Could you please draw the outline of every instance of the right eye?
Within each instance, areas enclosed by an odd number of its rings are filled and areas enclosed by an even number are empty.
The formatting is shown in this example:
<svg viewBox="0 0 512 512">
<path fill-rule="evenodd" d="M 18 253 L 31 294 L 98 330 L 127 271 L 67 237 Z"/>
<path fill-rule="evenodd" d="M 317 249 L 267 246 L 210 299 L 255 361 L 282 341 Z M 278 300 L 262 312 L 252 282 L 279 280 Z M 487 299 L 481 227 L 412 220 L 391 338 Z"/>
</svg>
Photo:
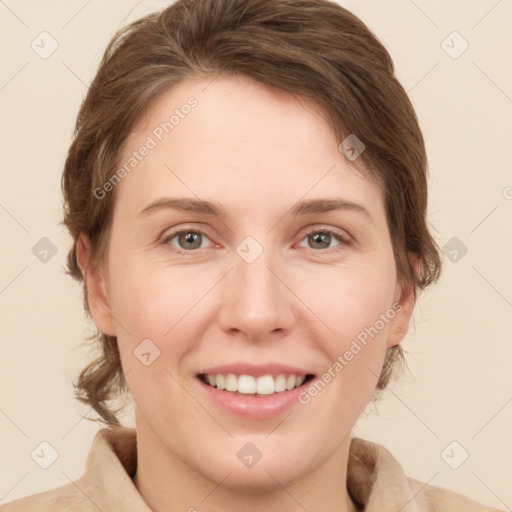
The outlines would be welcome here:
<svg viewBox="0 0 512 512">
<path fill-rule="evenodd" d="M 170 234 L 164 239 L 163 243 L 177 247 L 177 252 L 182 253 L 193 252 L 197 249 L 203 248 L 202 243 L 204 239 L 209 240 L 207 236 L 201 231 L 189 229 L 175 231 Z M 176 244 L 172 242 L 176 238 Z"/>
</svg>

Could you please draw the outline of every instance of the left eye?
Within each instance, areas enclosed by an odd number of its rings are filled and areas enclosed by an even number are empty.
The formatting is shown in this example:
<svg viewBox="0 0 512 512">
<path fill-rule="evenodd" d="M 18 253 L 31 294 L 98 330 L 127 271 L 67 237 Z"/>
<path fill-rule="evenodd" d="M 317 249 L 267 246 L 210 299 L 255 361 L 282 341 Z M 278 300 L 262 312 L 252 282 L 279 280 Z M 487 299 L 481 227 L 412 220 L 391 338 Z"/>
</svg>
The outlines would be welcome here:
<svg viewBox="0 0 512 512">
<path fill-rule="evenodd" d="M 338 240 L 340 246 L 342 243 L 348 244 L 349 242 L 346 238 L 339 234 L 330 230 L 325 229 L 323 230 L 319 230 L 308 232 L 302 240 L 306 240 L 307 242 L 311 242 L 310 248 L 321 249 L 331 248 L 331 243 L 334 239 Z"/>
</svg>

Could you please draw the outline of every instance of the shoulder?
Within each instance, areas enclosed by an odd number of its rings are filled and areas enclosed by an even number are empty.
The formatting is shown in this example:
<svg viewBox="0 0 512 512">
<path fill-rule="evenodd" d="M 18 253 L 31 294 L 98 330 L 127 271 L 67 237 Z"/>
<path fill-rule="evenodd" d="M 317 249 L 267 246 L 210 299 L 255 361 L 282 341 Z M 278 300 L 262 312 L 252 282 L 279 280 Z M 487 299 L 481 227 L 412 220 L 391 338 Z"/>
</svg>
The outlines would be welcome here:
<svg viewBox="0 0 512 512">
<path fill-rule="evenodd" d="M 79 489 L 74 482 L 63 486 L 21 498 L 0 506 L 0 512 L 78 512 L 86 512 L 93 511 L 97 512 L 97 508 Z"/>
<path fill-rule="evenodd" d="M 92 512 L 116 510 L 146 510 L 130 478 L 136 464 L 136 438 L 135 429 L 122 427 L 100 429 L 96 434 L 87 458 L 85 472 L 82 477 L 65 485 L 17 499 L 0 506 L 0 512 Z M 137 503 L 138 508 L 131 504 Z"/>
<path fill-rule="evenodd" d="M 424 510 L 428 511 L 445 512 L 501 512 L 497 509 L 486 506 L 467 497 L 461 494 L 442 487 L 430 485 L 412 478 L 408 478 L 409 485 L 412 493 L 421 495 L 421 500 L 424 504 Z"/>
<path fill-rule="evenodd" d="M 432 485 L 407 477 L 403 468 L 397 459 L 382 445 L 359 438 L 352 438 L 350 448 L 348 464 L 347 481 L 349 491 L 354 500 L 367 512 L 399 510 L 406 512 L 500 512 L 495 509 L 479 503 L 463 495 L 445 488 Z"/>
</svg>

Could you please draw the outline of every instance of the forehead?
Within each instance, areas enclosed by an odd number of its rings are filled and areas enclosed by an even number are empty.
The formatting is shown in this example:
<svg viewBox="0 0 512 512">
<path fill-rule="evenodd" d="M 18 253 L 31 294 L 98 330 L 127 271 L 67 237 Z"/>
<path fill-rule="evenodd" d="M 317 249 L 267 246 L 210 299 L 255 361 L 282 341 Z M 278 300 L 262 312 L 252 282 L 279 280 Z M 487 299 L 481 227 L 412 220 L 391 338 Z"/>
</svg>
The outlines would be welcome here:
<svg viewBox="0 0 512 512">
<path fill-rule="evenodd" d="M 242 76 L 220 76 L 216 78 L 190 79 L 180 82 L 158 96 L 147 109 L 128 137 L 120 161 L 120 167 L 146 146 L 149 147 L 119 186 L 119 198 L 138 210 L 162 194 L 196 197 L 229 203 L 232 199 L 240 208 L 242 200 L 246 208 L 263 207 L 272 204 L 293 204 L 306 196 L 337 197 L 341 194 L 369 203 L 383 203 L 379 187 L 360 174 L 338 149 L 339 143 L 319 109 L 311 102 Z"/>
</svg>

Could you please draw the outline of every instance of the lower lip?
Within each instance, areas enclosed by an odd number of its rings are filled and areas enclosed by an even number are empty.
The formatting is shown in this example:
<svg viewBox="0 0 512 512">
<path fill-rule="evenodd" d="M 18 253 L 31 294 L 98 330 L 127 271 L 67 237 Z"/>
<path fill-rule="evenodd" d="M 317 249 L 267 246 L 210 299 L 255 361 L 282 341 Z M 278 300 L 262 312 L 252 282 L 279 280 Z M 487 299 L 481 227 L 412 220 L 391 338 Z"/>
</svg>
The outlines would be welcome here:
<svg viewBox="0 0 512 512">
<path fill-rule="evenodd" d="M 295 404 L 298 404 L 298 395 L 304 391 L 314 379 L 312 379 L 300 386 L 287 391 L 279 392 L 266 396 L 258 396 L 246 395 L 225 391 L 208 385 L 197 378 L 200 385 L 209 398 L 217 403 L 226 410 L 236 415 L 247 418 L 257 420 L 264 420 L 273 418 L 283 413 Z"/>
</svg>

